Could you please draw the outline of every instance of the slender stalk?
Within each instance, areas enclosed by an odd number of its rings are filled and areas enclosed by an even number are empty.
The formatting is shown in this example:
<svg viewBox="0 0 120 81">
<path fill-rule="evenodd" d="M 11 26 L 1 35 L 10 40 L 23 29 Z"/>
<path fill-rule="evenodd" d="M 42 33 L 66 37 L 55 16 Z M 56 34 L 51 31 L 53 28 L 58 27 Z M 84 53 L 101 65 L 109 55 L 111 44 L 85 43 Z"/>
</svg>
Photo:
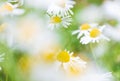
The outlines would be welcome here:
<svg viewBox="0 0 120 81">
<path fill-rule="evenodd" d="M 90 43 L 90 49 L 93 56 L 93 58 L 95 61 L 96 66 L 97 70 L 99 70 L 98 67 L 99 66 L 97 60 L 95 52 L 94 54 L 92 43 Z"/>
<path fill-rule="evenodd" d="M 6 81 L 8 81 L 8 77 L 6 73 Z"/>
</svg>

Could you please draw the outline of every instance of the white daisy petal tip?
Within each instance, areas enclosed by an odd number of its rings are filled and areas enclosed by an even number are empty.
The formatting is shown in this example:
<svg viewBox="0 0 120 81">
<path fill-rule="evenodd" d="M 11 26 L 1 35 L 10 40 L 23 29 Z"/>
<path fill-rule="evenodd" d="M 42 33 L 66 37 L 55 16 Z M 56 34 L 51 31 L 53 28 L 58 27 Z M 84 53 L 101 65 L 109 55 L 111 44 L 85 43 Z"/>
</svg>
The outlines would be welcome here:
<svg viewBox="0 0 120 81">
<path fill-rule="evenodd" d="M 75 3 L 75 1 L 69 0 L 55 0 L 57 1 L 53 1 L 52 3 L 48 8 L 47 12 L 51 14 L 51 13 L 54 14 L 61 14 L 62 16 L 65 15 L 69 15 L 69 14 L 73 15 L 73 13 L 71 9 L 71 7 L 72 9 Z"/>
</svg>

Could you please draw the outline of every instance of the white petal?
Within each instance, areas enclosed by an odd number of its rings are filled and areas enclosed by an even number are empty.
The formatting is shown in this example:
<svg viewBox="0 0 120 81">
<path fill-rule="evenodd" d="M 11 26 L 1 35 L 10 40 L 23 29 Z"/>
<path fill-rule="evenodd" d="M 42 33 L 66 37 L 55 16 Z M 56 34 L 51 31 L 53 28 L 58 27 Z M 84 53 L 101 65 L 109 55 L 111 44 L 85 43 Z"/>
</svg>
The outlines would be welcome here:
<svg viewBox="0 0 120 81">
<path fill-rule="evenodd" d="M 110 39 L 103 35 L 101 35 L 103 39 L 108 40 L 106 41 L 110 41 Z"/>
<path fill-rule="evenodd" d="M 107 26 L 104 25 L 102 26 L 100 26 L 100 31 L 104 31 L 102 30 Z"/>
<path fill-rule="evenodd" d="M 93 27 L 93 28 L 98 26 L 98 23 L 91 23 L 90 26 Z"/>
<path fill-rule="evenodd" d="M 15 9 L 15 11 L 14 9 L 12 13 L 15 15 L 20 15 L 24 13 L 25 11 L 22 9 Z"/>
<path fill-rule="evenodd" d="M 83 44 L 88 44 L 90 41 L 91 43 L 91 41 L 90 37 L 86 36 L 85 36 L 81 38 L 80 42 Z"/>
<path fill-rule="evenodd" d="M 78 40 L 81 36 L 82 36 L 83 32 L 80 32 L 77 37 Z"/>
<path fill-rule="evenodd" d="M 72 35 L 76 34 L 80 32 L 80 30 L 76 30 L 72 32 Z"/>
</svg>

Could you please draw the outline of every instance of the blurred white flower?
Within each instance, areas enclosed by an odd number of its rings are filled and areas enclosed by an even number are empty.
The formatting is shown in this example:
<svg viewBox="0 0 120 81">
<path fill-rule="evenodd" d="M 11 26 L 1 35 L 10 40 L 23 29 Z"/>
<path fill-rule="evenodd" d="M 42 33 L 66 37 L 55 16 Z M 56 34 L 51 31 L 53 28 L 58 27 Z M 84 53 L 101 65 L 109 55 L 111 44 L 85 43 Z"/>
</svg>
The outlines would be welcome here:
<svg viewBox="0 0 120 81">
<path fill-rule="evenodd" d="M 88 74 L 87 76 L 87 74 L 83 77 L 81 77 L 83 78 L 79 80 L 82 81 L 89 81 L 87 80 L 92 81 L 110 81 L 110 80 L 112 76 L 111 72 L 106 73 L 102 74 L 98 73 Z"/>
<path fill-rule="evenodd" d="M 120 42 L 120 36 L 119 38 L 120 32 L 120 24 L 118 24 L 118 25 L 113 27 L 113 26 L 107 24 L 107 27 L 105 29 L 104 34 L 112 40 L 117 41 L 115 42 Z"/>
<path fill-rule="evenodd" d="M 70 9 L 74 7 L 72 6 L 76 3 L 72 0 L 53 0 L 50 2 L 52 2 L 48 8 L 47 12 L 50 14 L 59 15 L 57 14 L 64 15 L 73 14 L 72 10 Z"/>
<path fill-rule="evenodd" d="M 82 24 L 78 30 L 73 31 L 72 35 L 73 33 L 73 35 L 78 33 L 78 34 L 77 38 L 79 39 L 82 35 L 84 35 L 88 34 L 90 29 L 94 27 L 97 27 L 99 25 L 95 23 L 91 24 L 89 24 L 85 23 L 87 24 Z"/>
<path fill-rule="evenodd" d="M 33 2 L 30 0 L 25 0 L 25 4 L 31 7 L 38 9 L 45 9 L 46 10 L 53 0 L 52 1 L 50 0 L 34 0 L 34 2 Z"/>
<path fill-rule="evenodd" d="M 80 42 L 83 44 L 93 43 L 97 42 L 97 43 L 102 39 L 108 40 L 109 42 L 109 39 L 105 36 L 104 36 L 102 32 L 105 26 L 103 26 L 105 25 L 101 26 L 98 28 L 92 28 L 89 32 L 89 34 L 87 34 L 81 38 Z"/>
<path fill-rule="evenodd" d="M 85 70 L 84 74 L 83 74 L 78 78 L 79 79 L 75 81 L 113 81 L 113 77 L 111 72 L 109 72 L 103 67 L 104 68 L 98 67 L 97 68 L 96 64 L 93 64 L 95 63 L 90 61 L 87 66 L 86 68 L 86 72 Z"/>
<path fill-rule="evenodd" d="M 58 70 L 63 70 L 63 71 L 68 73 L 69 74 L 80 74 L 80 71 L 81 73 L 86 66 L 86 62 L 80 59 L 80 57 L 74 57 L 72 52 L 71 54 L 69 51 L 64 50 L 64 51 L 59 52 L 57 56 L 57 61 L 59 62 L 56 63 L 58 67 Z"/>
<path fill-rule="evenodd" d="M 8 28 L 7 34 L 6 38 L 9 44 L 12 48 L 15 48 L 29 52 L 31 54 L 36 54 L 36 52 L 43 50 L 44 50 L 57 43 L 57 34 L 56 34 L 53 32 L 46 29 L 45 30 L 45 25 L 43 24 L 44 22 L 39 18 L 37 17 L 39 16 L 34 16 L 32 13 L 32 15 L 24 17 L 20 19 L 15 21 L 16 22 L 10 22 L 10 26 Z"/>
<path fill-rule="evenodd" d="M 20 15 L 24 13 L 24 10 L 22 9 L 17 8 L 16 5 L 12 5 L 11 3 L 8 2 L 4 3 L 4 4 L 0 6 L 0 15 L 4 16 L 9 15 Z"/>
<path fill-rule="evenodd" d="M 77 13 L 76 12 L 76 16 L 75 16 L 77 21 L 80 21 L 77 23 L 82 22 L 82 23 L 89 22 L 97 22 L 101 21 L 104 17 L 103 9 L 99 6 L 91 5 L 88 6 L 81 10 Z"/>
<path fill-rule="evenodd" d="M 71 23 L 72 19 L 70 15 L 66 16 L 56 15 L 54 15 L 50 17 L 49 26 L 47 26 L 51 29 L 54 29 L 55 27 L 59 28 L 58 27 L 62 26 L 66 28 L 68 28 L 68 27 Z"/>
<path fill-rule="evenodd" d="M 103 10 L 103 12 L 107 15 L 104 17 L 109 18 L 114 18 L 120 21 L 120 13 L 119 15 L 120 9 L 120 1 L 118 0 L 105 0 L 102 6 Z"/>
<path fill-rule="evenodd" d="M 31 71 L 31 81 L 62 81 L 60 80 L 64 81 L 62 77 L 60 76 L 64 76 L 58 72 L 56 72 L 54 67 L 50 66 L 39 65 L 39 64 L 35 66 L 34 65 Z"/>
</svg>

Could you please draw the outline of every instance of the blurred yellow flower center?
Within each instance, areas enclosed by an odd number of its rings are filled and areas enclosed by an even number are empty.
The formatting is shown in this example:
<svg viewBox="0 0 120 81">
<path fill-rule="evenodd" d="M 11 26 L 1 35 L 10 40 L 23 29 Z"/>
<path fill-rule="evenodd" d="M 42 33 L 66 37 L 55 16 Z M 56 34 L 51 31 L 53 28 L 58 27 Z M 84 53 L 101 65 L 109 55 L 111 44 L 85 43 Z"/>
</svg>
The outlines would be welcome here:
<svg viewBox="0 0 120 81">
<path fill-rule="evenodd" d="M 43 55 L 43 59 L 47 62 L 54 62 L 55 60 L 55 54 L 51 53 L 49 54 L 45 54 Z"/>
<path fill-rule="evenodd" d="M 56 16 L 51 18 L 51 23 L 56 23 L 54 24 L 59 23 L 63 20 L 59 17 L 57 16 Z"/>
<path fill-rule="evenodd" d="M 79 69 L 77 65 L 77 67 L 73 66 L 70 66 L 69 69 L 71 74 L 76 75 L 78 75 L 80 72 L 80 67 Z"/>
<path fill-rule="evenodd" d="M 69 62 L 70 60 L 70 56 L 68 52 L 64 51 L 60 52 L 57 56 L 57 60 L 63 63 Z"/>
<path fill-rule="evenodd" d="M 21 59 L 20 57 L 19 64 L 19 65 L 22 71 L 25 72 L 29 71 L 31 65 L 30 58 L 28 57 L 22 57 Z"/>
<path fill-rule="evenodd" d="M 101 33 L 99 29 L 95 28 L 91 30 L 90 33 L 90 37 L 94 38 L 99 36 Z"/>
<path fill-rule="evenodd" d="M 88 24 L 85 24 L 81 25 L 80 29 L 82 30 L 86 30 L 90 29 L 90 25 Z"/>
<path fill-rule="evenodd" d="M 13 6 L 9 3 L 7 3 L 3 5 L 2 8 L 3 10 L 12 11 L 13 11 Z"/>
<path fill-rule="evenodd" d="M 0 32 L 3 32 L 6 28 L 6 24 L 4 23 L 0 25 Z"/>
</svg>

